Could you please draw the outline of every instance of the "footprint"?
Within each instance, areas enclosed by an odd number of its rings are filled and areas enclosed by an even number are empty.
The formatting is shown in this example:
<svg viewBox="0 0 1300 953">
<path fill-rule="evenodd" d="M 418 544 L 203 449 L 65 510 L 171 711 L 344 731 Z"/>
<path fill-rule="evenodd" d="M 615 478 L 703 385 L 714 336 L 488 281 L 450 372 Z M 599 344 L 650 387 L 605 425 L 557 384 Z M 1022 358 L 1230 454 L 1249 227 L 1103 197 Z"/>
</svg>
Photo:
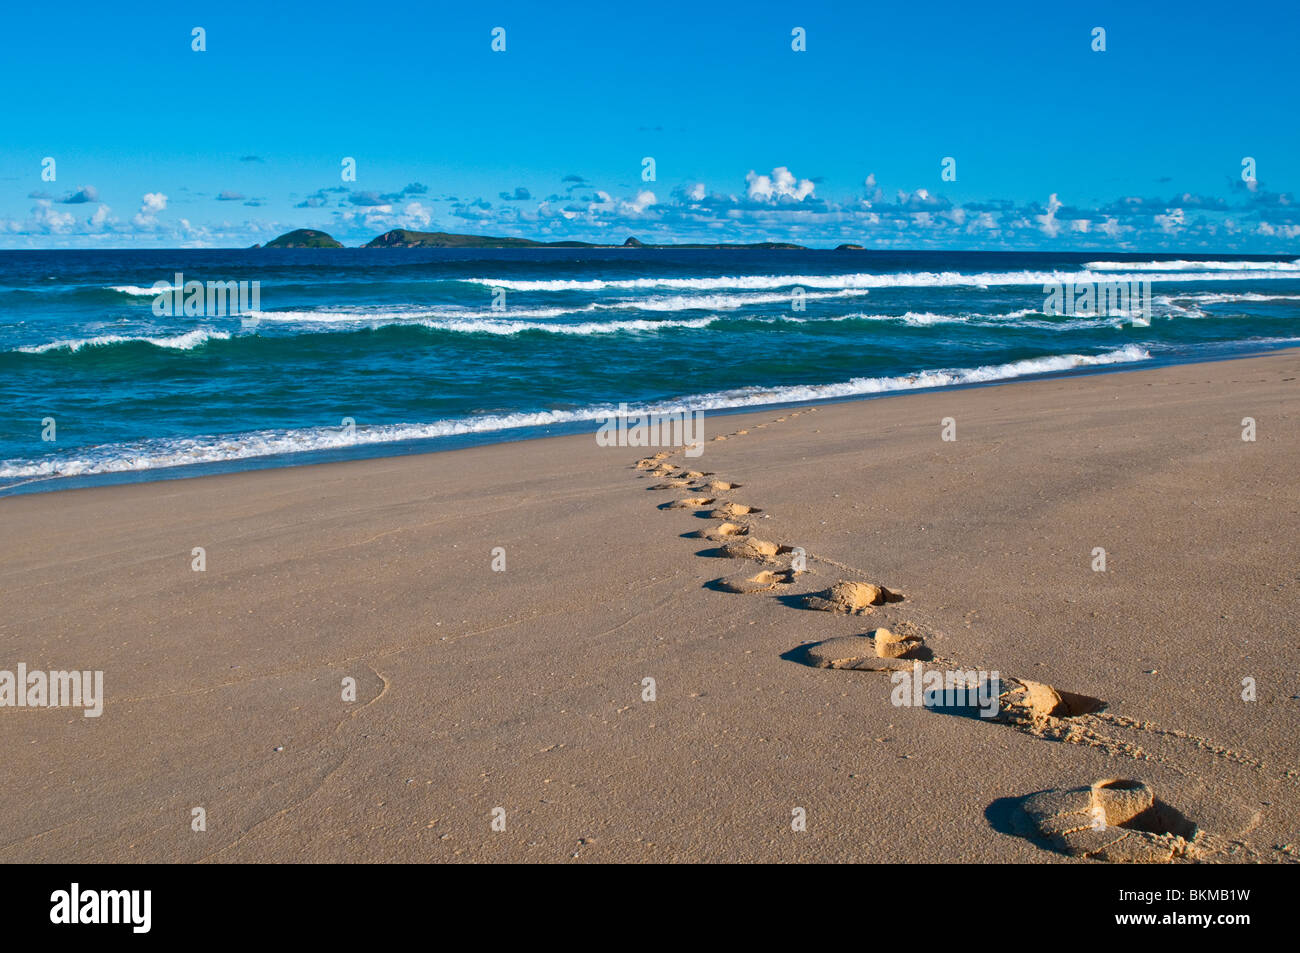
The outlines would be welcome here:
<svg viewBox="0 0 1300 953">
<path fill-rule="evenodd" d="M 750 526 L 729 522 L 724 522 L 716 527 L 700 530 L 685 534 L 687 538 L 699 538 L 720 541 L 748 535 L 751 530 Z"/>
<path fill-rule="evenodd" d="M 743 558 L 764 560 L 777 555 L 784 548 L 775 543 L 746 536 L 738 540 L 726 543 L 720 548 L 721 555 L 727 558 Z"/>
<path fill-rule="evenodd" d="M 1125 779 L 1104 779 L 1085 787 L 1040 792 L 1025 799 L 1022 808 L 1030 833 L 1068 855 L 1115 863 L 1167 863 L 1177 858 L 1194 859 L 1199 855 L 1197 826 L 1175 809 L 1156 798 L 1152 790 L 1144 781 Z"/>
<path fill-rule="evenodd" d="M 741 484 L 718 480 L 714 480 L 707 484 L 708 489 L 718 492 L 727 491 L 741 487 Z"/>
<path fill-rule="evenodd" d="M 919 635 L 911 634 L 895 633 L 885 628 L 879 628 L 867 633 L 873 640 L 876 656 L 883 658 L 910 658 L 924 646 L 924 641 Z"/>
<path fill-rule="evenodd" d="M 725 518 L 745 515 L 763 512 L 758 508 L 730 502 L 723 502 L 708 515 L 712 518 Z"/>
<path fill-rule="evenodd" d="M 710 472 L 692 471 L 686 471 L 678 475 L 689 480 L 700 480 L 705 477 L 714 475 Z"/>
<path fill-rule="evenodd" d="M 651 490 L 664 490 L 679 489 L 689 485 L 691 481 L 683 480 L 671 480 L 667 482 L 652 485 L 648 488 Z"/>
<path fill-rule="evenodd" d="M 754 575 L 742 573 L 716 581 L 714 585 L 718 588 L 729 592 L 750 594 L 771 591 L 782 585 L 787 585 L 793 581 L 793 573 L 788 570 L 776 571 L 764 570 Z"/>
<path fill-rule="evenodd" d="M 910 671 L 914 661 L 901 658 L 882 657 L 878 655 L 874 639 L 867 636 L 848 636 L 833 638 L 798 648 L 785 656 L 817 668 L 881 672 Z"/>
<path fill-rule="evenodd" d="M 673 501 L 660 505 L 660 509 L 691 508 L 699 508 L 710 505 L 715 501 L 711 498 L 701 497 L 692 497 Z"/>
<path fill-rule="evenodd" d="M 1103 700 L 1090 696 L 1062 691 L 1046 684 L 1022 679 L 1008 678 L 1004 680 L 1009 687 L 1002 693 L 999 720 L 1029 727 L 1043 726 L 1059 719 L 1073 718 L 1103 710 L 1107 706 Z"/>
<path fill-rule="evenodd" d="M 746 429 L 742 429 L 735 432 L 735 435 L 740 436 L 746 435 L 750 432 Z"/>
<path fill-rule="evenodd" d="M 905 600 L 902 594 L 874 584 L 848 581 L 840 581 L 829 589 L 809 595 L 804 598 L 805 608 L 853 614 L 867 614 L 873 612 L 875 606 Z"/>
</svg>

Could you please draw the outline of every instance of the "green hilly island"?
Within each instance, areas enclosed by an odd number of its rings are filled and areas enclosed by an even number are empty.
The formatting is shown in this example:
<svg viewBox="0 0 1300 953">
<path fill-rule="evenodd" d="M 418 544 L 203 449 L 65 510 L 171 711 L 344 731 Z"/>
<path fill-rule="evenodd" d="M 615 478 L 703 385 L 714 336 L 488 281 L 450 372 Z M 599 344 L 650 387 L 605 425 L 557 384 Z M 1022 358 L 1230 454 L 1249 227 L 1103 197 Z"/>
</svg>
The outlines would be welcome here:
<svg viewBox="0 0 1300 953">
<path fill-rule="evenodd" d="M 343 245 L 325 232 L 311 229 L 298 229 L 280 236 L 261 247 L 268 248 L 343 248 Z"/>
</svg>

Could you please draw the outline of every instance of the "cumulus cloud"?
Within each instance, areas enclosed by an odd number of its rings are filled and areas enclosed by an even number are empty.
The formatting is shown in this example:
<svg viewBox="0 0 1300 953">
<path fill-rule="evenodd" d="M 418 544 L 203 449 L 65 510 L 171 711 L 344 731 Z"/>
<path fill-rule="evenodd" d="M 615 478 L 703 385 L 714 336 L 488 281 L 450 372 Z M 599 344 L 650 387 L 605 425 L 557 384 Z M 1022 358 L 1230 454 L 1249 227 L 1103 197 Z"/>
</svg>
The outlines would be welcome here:
<svg viewBox="0 0 1300 953">
<path fill-rule="evenodd" d="M 784 199 L 800 202 L 814 193 L 815 185 L 811 179 L 797 180 L 787 167 L 782 166 L 773 169 L 771 175 L 762 175 L 750 170 L 746 176 L 747 188 L 747 196 L 751 201 L 771 203 L 778 202 Z"/>
<path fill-rule="evenodd" d="M 418 201 L 410 201 L 402 210 L 399 220 L 401 227 L 414 230 L 426 230 L 432 221 L 432 213 L 430 209 Z"/>
<path fill-rule="evenodd" d="M 157 224 L 156 215 L 167 208 L 167 196 L 162 193 L 146 193 L 142 198 L 141 210 L 132 219 L 132 223 L 139 229 L 153 229 Z"/>
<path fill-rule="evenodd" d="M 1049 237 L 1056 237 L 1060 230 L 1060 225 L 1055 216 L 1063 204 L 1056 193 L 1052 193 L 1049 199 L 1047 211 L 1043 214 L 1033 216 L 1039 224 L 1040 230 Z"/>
<path fill-rule="evenodd" d="M 1163 232 L 1170 234 L 1176 232 L 1184 226 L 1186 221 L 1184 210 L 1180 208 L 1166 210 L 1164 214 L 1155 215 L 1153 221 L 1160 227 Z"/>
<path fill-rule="evenodd" d="M 48 200 L 38 200 L 36 205 L 32 210 L 26 225 L 29 231 L 47 234 L 65 232 L 73 226 L 75 218 L 71 213 L 56 211 Z"/>
<path fill-rule="evenodd" d="M 626 209 L 632 214 L 638 215 L 644 212 L 648 208 L 656 203 L 656 196 L 652 191 L 646 190 L 641 190 L 633 201 L 629 203 L 625 203 Z"/>
</svg>

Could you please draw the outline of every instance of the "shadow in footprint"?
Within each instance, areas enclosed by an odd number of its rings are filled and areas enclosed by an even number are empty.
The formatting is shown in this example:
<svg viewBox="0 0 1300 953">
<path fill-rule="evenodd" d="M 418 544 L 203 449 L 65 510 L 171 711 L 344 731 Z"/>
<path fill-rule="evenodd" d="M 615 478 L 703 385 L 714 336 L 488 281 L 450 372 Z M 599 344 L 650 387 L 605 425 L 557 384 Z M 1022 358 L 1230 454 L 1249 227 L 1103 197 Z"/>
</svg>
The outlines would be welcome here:
<svg viewBox="0 0 1300 953">
<path fill-rule="evenodd" d="M 981 678 L 980 673 L 971 671 L 965 675 L 975 675 L 974 680 L 962 676 L 960 685 L 954 684 L 949 685 L 946 679 L 949 674 L 960 677 L 963 673 L 939 673 L 945 675 L 944 689 L 937 691 L 925 690 L 923 696 L 923 706 L 926 710 L 945 715 L 991 722 L 996 721 L 1000 710 L 999 700 L 1002 687 L 1001 680 L 994 678 Z"/>
<path fill-rule="evenodd" d="M 1198 826 L 1175 807 L 1155 796 L 1148 785 L 1138 779 L 1103 779 L 1091 785 L 1067 790 L 1044 789 L 1022 797 L 1004 797 L 991 802 L 984 811 L 985 818 L 996 832 L 1024 838 L 1039 848 L 1061 855 L 1107 862 L 1168 862 L 1178 856 L 1187 856 L 1198 835 Z"/>
<path fill-rule="evenodd" d="M 788 608 L 801 609 L 805 609 L 804 600 L 809 593 L 793 594 L 781 594 L 776 597 L 778 601 Z"/>
<path fill-rule="evenodd" d="M 675 510 L 673 509 L 688 510 L 697 509 L 703 506 L 708 506 L 712 501 L 693 498 L 686 498 L 688 499 L 674 500 L 656 505 L 659 510 Z"/>
<path fill-rule="evenodd" d="M 817 667 L 809 655 L 809 651 L 816 643 L 809 643 L 797 646 L 783 653 L 779 657 L 784 660 L 811 667 Z M 778 596 L 778 600 L 785 597 Z"/>
<path fill-rule="evenodd" d="M 827 668 L 818 650 L 833 643 L 841 643 L 849 641 L 859 641 L 863 643 L 860 648 L 860 654 L 856 657 L 871 663 L 863 670 L 888 671 L 908 671 L 913 661 L 925 662 L 934 660 L 935 656 L 932 650 L 924 645 L 898 658 L 876 658 L 870 655 L 870 640 L 856 637 L 845 639 L 835 639 L 823 640 L 802 644 L 784 652 L 779 657 L 783 660 L 814 668 Z M 775 599 L 785 601 L 785 596 L 776 594 Z"/>
<path fill-rule="evenodd" d="M 1018 837 L 1034 841 L 1037 846 L 1049 846 L 1040 838 L 1036 837 L 1033 827 L 1024 810 L 1024 803 L 1032 796 L 1044 793 L 1046 789 L 1021 797 L 1004 797 L 996 799 L 985 808 L 984 817 L 994 831 L 1000 834 Z"/>
</svg>

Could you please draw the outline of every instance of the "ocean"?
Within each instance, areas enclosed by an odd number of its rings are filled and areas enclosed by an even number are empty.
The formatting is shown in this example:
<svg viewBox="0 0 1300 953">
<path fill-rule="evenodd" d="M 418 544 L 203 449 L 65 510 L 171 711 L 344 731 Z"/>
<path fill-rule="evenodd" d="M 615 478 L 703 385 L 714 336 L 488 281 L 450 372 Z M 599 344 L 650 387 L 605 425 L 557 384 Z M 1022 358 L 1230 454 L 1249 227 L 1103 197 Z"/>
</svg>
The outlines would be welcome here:
<svg viewBox="0 0 1300 953">
<path fill-rule="evenodd" d="M 0 494 L 410 452 L 594 429 L 623 402 L 635 410 L 729 410 L 1210 359 L 1300 343 L 1300 259 L 1272 257 L 820 250 L 527 249 L 519 250 L 347 249 L 340 250 L 0 251 Z M 156 304 L 155 283 L 187 282 L 257 282 L 245 313 L 172 314 Z M 1119 284 L 1135 292 L 1124 310 L 1104 293 Z"/>
</svg>

